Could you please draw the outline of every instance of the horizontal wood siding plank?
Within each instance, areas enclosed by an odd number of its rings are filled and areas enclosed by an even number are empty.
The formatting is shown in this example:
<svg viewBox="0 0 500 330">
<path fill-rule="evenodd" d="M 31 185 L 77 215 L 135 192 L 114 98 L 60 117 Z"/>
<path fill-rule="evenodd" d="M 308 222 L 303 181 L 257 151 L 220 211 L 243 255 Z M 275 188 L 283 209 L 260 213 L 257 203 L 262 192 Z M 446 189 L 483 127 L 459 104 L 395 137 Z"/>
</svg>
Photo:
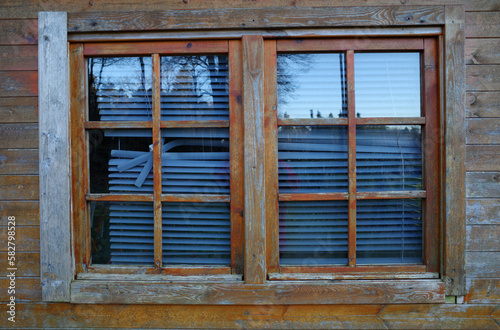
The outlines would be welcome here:
<svg viewBox="0 0 500 330">
<path fill-rule="evenodd" d="M 38 28 L 36 19 L 26 19 L 22 20 L 0 20 L 0 45 L 17 45 L 38 44 Z M 22 18 L 26 16 L 22 15 L 15 18 Z M 3 12 L 5 11 L 2 4 Z"/>
<path fill-rule="evenodd" d="M 500 279 L 489 279 L 467 278 L 467 293 L 465 297 L 465 302 L 469 304 L 492 304 L 490 305 L 500 304 Z"/>
<path fill-rule="evenodd" d="M 496 252 L 466 252 L 466 269 L 467 277 L 474 278 L 500 278 L 500 253 Z"/>
<path fill-rule="evenodd" d="M 16 253 L 21 252 L 39 252 L 40 248 L 40 232 L 38 226 L 32 226 L 26 227 L 20 226 L 16 226 L 15 235 L 15 244 Z M 0 241 L 5 243 L 0 246 L 0 252 L 8 252 L 7 242 L 8 230 L 8 226 L 0 226 Z"/>
<path fill-rule="evenodd" d="M 36 302 L 40 301 L 42 297 L 41 294 L 40 277 L 16 277 L 16 292 L 15 296 L 16 298 L 16 302 Z M 0 277 L 0 285 L 2 288 L 8 288 L 10 281 L 7 277 Z M 0 291 L 0 301 L 7 301 L 10 297 L 6 289 Z M 7 306 L 3 302 L 2 305 Z M 7 315 L 5 312 L 3 314 Z M 3 318 L 6 319 L 6 317 Z"/>
<path fill-rule="evenodd" d="M 481 145 L 469 145 L 466 149 L 466 171 L 500 171 L 500 145 L 487 146 Z"/>
<path fill-rule="evenodd" d="M 0 71 L 0 97 L 11 97 L 34 96 L 38 96 L 38 73 L 35 71 Z"/>
<path fill-rule="evenodd" d="M 14 216 L 16 219 L 16 225 L 26 226 L 35 225 L 39 225 L 39 205 L 38 201 L 0 201 L 0 214 L 1 220 L 0 225 L 7 226 L 7 218 L 10 216 Z"/>
<path fill-rule="evenodd" d="M 20 70 L 36 71 L 38 68 L 38 49 L 36 45 L 22 45 L 20 46 L 0 46 L 0 71 L 22 71 Z"/>
<path fill-rule="evenodd" d="M 128 282 L 84 281 L 73 281 L 71 288 L 71 302 L 76 303 L 87 303 L 92 302 L 109 304 L 116 303 L 185 304 L 236 304 L 244 302 L 248 304 L 285 304 L 293 305 L 299 302 L 303 304 L 357 304 L 369 301 L 373 304 L 388 303 L 444 303 L 444 283 L 438 280 L 344 281 L 339 281 L 334 283 L 322 282 L 304 284 L 295 282 L 283 283 L 269 283 L 265 285 L 253 284 L 191 284 L 187 283 L 177 284 L 138 282 Z"/>
<path fill-rule="evenodd" d="M 500 65 L 469 65 L 466 69 L 466 87 L 467 91 L 500 91 Z"/>
<path fill-rule="evenodd" d="M 6 123 L 4 124 L 0 124 L 0 142 L 1 140 L 0 148 L 17 149 L 23 148 L 32 149 L 38 149 L 38 125 L 35 123 Z"/>
<path fill-rule="evenodd" d="M 500 39 L 469 39 L 471 38 L 465 40 L 466 64 L 470 65 L 491 64 L 500 64 L 500 52 L 497 50 L 500 49 Z"/>
<path fill-rule="evenodd" d="M 467 117 L 482 118 L 496 118 L 500 117 L 500 92 L 468 92 L 466 96 L 466 105 Z"/>
<path fill-rule="evenodd" d="M 471 119 L 467 120 L 467 145 L 476 144 L 500 144 L 500 118 L 491 118 L 487 119 Z"/>
<path fill-rule="evenodd" d="M 467 241 L 466 250 L 473 252 L 473 251 L 480 252 L 500 252 L 500 225 L 467 225 Z"/>
<path fill-rule="evenodd" d="M 17 175 L 24 174 L 38 174 L 38 149 L 0 149 L 0 174 L 13 174 Z"/>
<path fill-rule="evenodd" d="M 16 97 L 10 98 L 0 98 L 0 123 L 14 123 L 37 122 L 38 120 L 38 97 Z"/>
<path fill-rule="evenodd" d="M 466 213 L 467 211 L 467 224 L 472 225 L 477 225 L 496 224 L 500 225 L 500 199 L 484 199 L 468 199 L 467 202 Z"/>
<path fill-rule="evenodd" d="M 15 265 L 17 269 L 16 276 L 22 276 L 27 277 L 40 276 L 40 254 L 37 252 L 20 252 L 15 254 Z M 0 260 L 7 260 L 8 255 L 7 252 L 0 252 Z"/>
<path fill-rule="evenodd" d="M 0 187 L 3 187 L 0 190 L 0 200 L 37 200 L 39 196 L 39 180 L 38 176 L 13 176 L 0 176 Z"/>
<path fill-rule="evenodd" d="M 475 38 L 473 37 L 487 38 L 500 37 L 500 11 L 494 11 L 490 12 L 471 12 L 467 13 L 465 18 L 466 26 L 465 32 L 466 38 Z"/>
<path fill-rule="evenodd" d="M 111 12 L 92 13 L 82 12 L 68 14 L 68 32 L 134 31 L 175 30 L 205 29 L 250 28 L 280 28 L 288 26 L 299 27 L 334 27 L 357 26 L 419 26 L 444 24 L 444 6 L 438 6 L 415 7 L 409 6 L 375 7 L 335 7 L 313 8 L 254 8 L 251 13 L 246 9 L 203 9 L 190 11 L 188 16 L 183 10 L 175 11 Z M 197 21 L 193 25 L 193 19 Z"/>
<path fill-rule="evenodd" d="M 488 198 L 495 197 L 500 197 L 500 172 L 471 172 L 466 174 L 466 191 L 467 197 L 484 197 Z"/>
</svg>

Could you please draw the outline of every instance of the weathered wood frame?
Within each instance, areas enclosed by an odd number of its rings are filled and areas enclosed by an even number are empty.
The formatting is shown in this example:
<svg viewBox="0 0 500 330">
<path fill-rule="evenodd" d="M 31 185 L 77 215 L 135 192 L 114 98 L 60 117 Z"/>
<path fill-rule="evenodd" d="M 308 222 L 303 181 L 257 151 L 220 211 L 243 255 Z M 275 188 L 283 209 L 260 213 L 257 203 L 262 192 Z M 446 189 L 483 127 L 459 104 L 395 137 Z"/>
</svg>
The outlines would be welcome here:
<svg viewBox="0 0 500 330">
<path fill-rule="evenodd" d="M 74 280 L 74 267 L 71 263 L 70 232 L 70 216 L 59 205 L 69 197 L 69 186 L 66 193 L 43 194 L 42 186 L 53 187 L 48 183 L 55 177 L 62 177 L 61 173 L 70 173 L 68 132 L 63 130 L 57 142 L 61 167 L 42 161 L 52 157 L 55 144 L 42 146 L 42 137 L 49 136 L 50 124 L 42 116 L 49 116 L 55 122 L 62 122 L 59 112 L 51 110 L 49 95 L 41 92 L 55 79 L 66 83 L 70 77 L 66 71 L 54 78 L 54 73 L 68 58 L 66 38 L 53 38 L 62 33 L 66 34 L 66 26 L 80 33 L 68 36 L 70 40 L 97 41 L 124 39 L 151 40 L 189 38 L 239 38 L 243 35 L 260 34 L 264 36 L 313 36 L 418 35 L 440 35 L 440 26 L 444 26 L 444 38 L 441 37 L 446 65 L 440 78 L 443 92 L 442 101 L 444 145 L 442 151 L 446 158 L 442 163 L 444 175 L 443 183 L 442 238 L 442 277 L 446 282 L 446 294 L 460 295 L 465 292 L 464 258 L 465 240 L 465 191 L 464 187 L 465 119 L 464 99 L 465 91 L 464 35 L 464 6 L 395 6 L 397 7 L 303 8 L 267 10 L 225 10 L 219 13 L 225 17 L 223 21 L 211 10 L 196 11 L 199 24 L 190 27 L 191 12 L 185 11 L 162 13 L 127 13 L 127 20 L 120 19 L 124 13 L 84 13 L 70 14 L 66 25 L 66 13 L 39 13 L 39 51 L 40 57 L 49 49 L 42 44 L 50 41 L 66 57 L 60 61 L 40 61 L 40 160 L 41 209 L 47 206 L 47 212 L 41 212 L 41 258 L 43 297 L 44 301 L 57 301 L 121 303 L 125 302 L 197 304 L 280 303 L 374 303 L 443 302 L 445 286 L 435 280 L 342 281 L 334 283 L 289 282 L 285 284 L 227 284 L 220 286 L 208 284 L 185 285 L 187 277 L 174 282 L 168 281 L 160 285 L 143 282 L 144 277 L 131 281 L 112 280 L 112 274 L 108 281 Z M 70 90 L 62 88 L 56 93 L 64 109 L 69 110 Z M 363 291 L 368 288 L 385 290 L 379 294 L 366 295 Z M 57 28 L 48 35 L 42 32 L 48 24 Z M 121 293 L 123 287 L 131 293 L 125 301 Z M 157 25 L 146 27 L 140 22 L 161 22 Z M 55 208 L 60 208 L 61 217 L 52 217 Z M 139 33 L 154 30 L 165 30 L 166 32 Z M 129 19 L 130 14 L 136 18 L 131 26 Z M 374 273 L 365 278 L 379 278 Z M 114 36 L 107 32 L 120 32 Z M 49 246 L 45 242 L 58 242 Z M 237 299 L 228 299 L 233 294 Z M 43 166 L 50 169 L 41 171 Z M 191 32 L 184 29 L 197 29 Z"/>
</svg>

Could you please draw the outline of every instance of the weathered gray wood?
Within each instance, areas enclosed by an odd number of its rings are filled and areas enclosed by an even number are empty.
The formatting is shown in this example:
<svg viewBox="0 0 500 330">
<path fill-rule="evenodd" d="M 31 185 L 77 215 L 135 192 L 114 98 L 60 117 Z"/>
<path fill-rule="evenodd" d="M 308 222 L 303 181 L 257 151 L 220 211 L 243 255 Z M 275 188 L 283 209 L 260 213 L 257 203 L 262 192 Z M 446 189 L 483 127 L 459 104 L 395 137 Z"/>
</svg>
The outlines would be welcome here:
<svg viewBox="0 0 500 330">
<path fill-rule="evenodd" d="M 466 82 L 468 91 L 496 91 L 500 90 L 500 66 L 496 65 L 468 65 L 467 68 L 467 77 Z"/>
<path fill-rule="evenodd" d="M 471 146 L 467 146 L 467 158 L 466 163 L 467 171 L 500 171 L 500 145 L 473 145 Z"/>
<path fill-rule="evenodd" d="M 500 37 L 500 11 L 492 11 L 490 12 L 473 12 L 467 13 L 466 18 L 466 29 L 465 33 L 467 38 L 472 38 L 476 37 L 483 38 L 487 38 Z"/>
<path fill-rule="evenodd" d="M 0 149 L 0 174 L 17 174 L 15 175 L 24 174 L 38 174 L 38 149 Z"/>
<path fill-rule="evenodd" d="M 332 283 L 330 281 L 306 283 L 296 282 L 289 282 L 267 283 L 267 285 L 251 284 L 236 284 L 194 283 L 172 284 L 141 282 L 117 282 L 83 280 L 74 282 L 71 287 L 71 302 L 76 303 L 88 303 L 92 302 L 109 304 L 113 303 L 124 304 L 142 303 L 155 304 L 242 304 L 248 305 L 265 304 L 283 304 L 287 305 L 304 304 L 360 304 L 369 302 L 373 304 L 390 303 L 404 304 L 419 303 L 444 303 L 444 283 L 439 280 L 406 280 L 340 281 Z"/>
<path fill-rule="evenodd" d="M 480 197 L 495 198 L 500 197 L 500 172 L 471 172 L 466 174 L 466 187 L 467 197 Z"/>
<path fill-rule="evenodd" d="M 496 118 L 500 117 L 500 92 L 467 92 L 467 98 L 466 102 L 467 106 L 467 117 L 480 118 Z"/>
<path fill-rule="evenodd" d="M 484 252 L 500 252 L 500 240 L 498 239 L 500 236 L 500 225 L 467 225 L 467 251 Z"/>
<path fill-rule="evenodd" d="M 8 216 L 12 216 L 16 217 L 16 225 L 24 225 L 28 226 L 39 225 L 39 205 L 38 201 L 0 201 L 0 216 L 4 222 L 1 223 L 1 225 L 7 225 Z"/>
<path fill-rule="evenodd" d="M 500 225 L 500 199 L 490 199 L 476 198 L 472 198 L 467 200 L 467 224 L 470 225 L 479 224 L 477 225 L 486 224 L 496 224 Z"/>
<path fill-rule="evenodd" d="M 464 6 L 446 6 L 445 14 L 446 18 L 445 33 L 445 83 L 445 114 L 445 174 L 444 205 L 443 261 L 442 276 L 446 284 L 446 294 L 460 296 L 465 294 L 465 181 L 465 113 L 465 73 L 464 30 Z"/>
<path fill-rule="evenodd" d="M 38 125 L 35 123 L 7 123 L 3 124 L 0 124 L 0 141 L 2 141 L 0 148 L 28 148 L 32 149 L 38 147 Z"/>
<path fill-rule="evenodd" d="M 500 144 L 500 118 L 491 118 L 485 119 L 473 118 L 467 120 L 467 145 L 478 144 Z"/>
<path fill-rule="evenodd" d="M 334 7 L 312 8 L 255 8 L 250 12 L 246 9 L 211 9 L 191 10 L 187 16 L 186 11 L 160 11 L 126 12 L 121 11 L 94 13 L 81 12 L 69 14 L 68 19 L 68 31 L 73 32 L 135 31 L 164 30 L 218 29 L 237 28 L 280 28 L 289 26 L 313 28 L 321 27 L 370 26 L 414 26 L 439 25 L 444 23 L 444 13 L 443 6 L 403 6 L 381 7 L 370 6 L 372 7 Z M 193 19 L 197 21 L 193 25 Z"/>
<path fill-rule="evenodd" d="M 491 64 L 500 64 L 500 52 L 497 50 L 500 49 L 500 38 L 476 39 L 472 39 L 468 38 L 465 42 L 466 56 L 466 64 L 470 65 Z"/>
<path fill-rule="evenodd" d="M 487 304 L 496 305 L 500 304 L 500 279 L 496 278 L 495 279 L 467 278 L 467 294 L 465 300 L 467 304 Z"/>
<path fill-rule="evenodd" d="M 245 261 L 244 274 L 245 282 L 249 284 L 264 284 L 266 279 L 266 220 L 265 197 L 265 170 L 264 125 L 264 42 L 262 36 L 243 36 L 242 41 L 243 63 L 243 94 L 244 124 L 244 177 L 245 195 L 244 199 L 245 233 Z"/>
<path fill-rule="evenodd" d="M 0 123 L 15 123 L 34 122 L 38 122 L 38 97 L 8 98 L 0 98 Z M 38 142 L 36 145 L 38 146 Z"/>
<path fill-rule="evenodd" d="M 69 301 L 69 290 L 72 277 L 72 271 L 70 235 L 70 212 L 71 208 L 70 199 L 71 194 L 69 168 L 69 77 L 67 45 L 67 14 L 60 12 L 39 12 L 39 147 L 40 199 L 40 240 L 42 297 L 44 301 Z"/>
<path fill-rule="evenodd" d="M 242 282 L 242 275 L 230 274 L 204 275 L 181 275 L 137 274 L 111 274 L 89 273 L 79 273 L 76 277 L 80 280 L 115 281 L 141 281 L 169 283 L 203 282 L 207 283 L 234 282 Z"/>
<path fill-rule="evenodd" d="M 500 253 L 496 252 L 466 252 L 466 265 L 467 277 L 482 278 L 500 278 Z"/>
</svg>

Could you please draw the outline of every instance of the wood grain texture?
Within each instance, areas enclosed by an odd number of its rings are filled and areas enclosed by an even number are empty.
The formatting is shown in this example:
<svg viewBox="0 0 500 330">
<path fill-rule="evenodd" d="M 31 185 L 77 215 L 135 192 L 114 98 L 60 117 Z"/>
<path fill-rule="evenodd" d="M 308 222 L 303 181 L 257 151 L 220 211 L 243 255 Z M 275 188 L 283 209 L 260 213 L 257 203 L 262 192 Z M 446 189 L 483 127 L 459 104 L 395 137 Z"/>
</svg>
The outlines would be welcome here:
<svg viewBox="0 0 500 330">
<path fill-rule="evenodd" d="M 467 280 L 467 293 L 465 296 L 465 302 L 468 304 L 487 304 L 496 305 L 500 304 L 500 279 L 484 279 L 472 278 Z"/>
<path fill-rule="evenodd" d="M 7 123 L 5 124 L 0 124 L 0 141 L 2 141 L 0 148 L 6 148 L 10 149 L 21 148 L 26 148 L 33 149 L 38 148 L 38 125 L 35 123 Z"/>
<path fill-rule="evenodd" d="M 16 241 L 16 252 L 39 252 L 40 237 L 39 228 L 38 226 L 32 226 L 26 227 L 20 226 L 16 226 L 16 235 L 15 233 Z M 3 242 L 7 242 L 7 232 L 8 226 L 0 226 L 0 238 Z M 7 244 L 3 244 L 0 248 L 0 252 L 8 252 Z"/>
<path fill-rule="evenodd" d="M 471 65 L 498 64 L 500 64 L 500 52 L 497 50 L 500 49 L 500 39 L 489 38 L 487 39 L 474 39 L 468 38 L 465 42 L 466 60 L 466 64 Z"/>
<path fill-rule="evenodd" d="M 438 25 L 444 23 L 444 11 L 442 6 L 395 6 L 391 7 L 334 7 L 312 8 L 256 8 L 252 10 L 250 15 L 247 9 L 207 9 L 191 10 L 187 16 L 185 11 L 172 11 L 114 12 L 88 13 L 84 12 L 68 14 L 68 31 L 73 32 L 133 31 L 172 30 L 240 28 L 244 29 L 255 28 L 282 28 L 287 26 L 312 28 L 318 27 L 371 26 L 413 26 Z M 197 24 L 193 24 L 193 17 L 196 17 Z"/>
<path fill-rule="evenodd" d="M 0 201 L 0 216 L 2 220 L 1 225 L 7 225 L 7 220 L 8 216 L 14 216 L 16 219 L 16 225 L 24 225 L 28 226 L 33 225 L 39 225 L 39 203 L 36 201 Z"/>
<path fill-rule="evenodd" d="M 38 176 L 24 176 L 13 175 L 9 176 L 0 176 L 0 185 L 3 189 L 0 189 L 0 200 L 37 200 L 39 197 L 39 191 L 38 187 L 39 183 L 39 179 Z"/>
<path fill-rule="evenodd" d="M 500 91 L 500 65 L 468 65 L 467 68 L 467 77 L 466 82 L 468 91 Z"/>
<path fill-rule="evenodd" d="M 478 144 L 500 144 L 500 118 L 477 119 L 476 118 L 467 120 L 467 145 Z"/>
<path fill-rule="evenodd" d="M 483 146 L 485 145 L 477 146 L 470 145 L 472 146 L 467 146 L 466 167 L 467 171 L 500 171 L 500 145 L 490 146 Z"/>
<path fill-rule="evenodd" d="M 444 188 L 443 209 L 444 216 L 443 223 L 443 259 L 442 275 L 447 287 L 446 294 L 460 296 L 465 293 L 465 191 L 464 187 L 465 169 L 465 137 L 463 133 L 465 129 L 465 80 L 464 37 L 464 6 L 446 6 L 444 70 L 444 84 L 445 88 L 444 103 L 444 123 L 445 127 L 444 138 L 444 165 L 446 170 L 444 176 L 445 190 Z"/>
<path fill-rule="evenodd" d="M 39 86 L 40 100 L 39 104 L 40 118 L 39 123 L 40 223 L 41 283 L 44 301 L 68 301 L 70 280 L 72 279 L 71 236 L 70 226 L 71 204 L 69 149 L 69 67 L 66 25 L 67 19 L 66 13 L 60 12 L 49 13 L 42 11 L 39 15 L 39 65 L 40 75 Z"/>
<path fill-rule="evenodd" d="M 38 75 L 36 71 L 0 71 L 0 97 L 25 97 L 36 96 L 38 95 L 37 84 Z"/>
<path fill-rule="evenodd" d="M 500 197 L 500 172 L 469 172 L 466 176 L 466 189 L 467 197 L 484 197 L 489 198 L 496 197 Z"/>
<path fill-rule="evenodd" d="M 500 37 L 500 12 L 496 11 L 492 11 L 490 12 L 470 12 L 466 14 L 465 20 L 466 24 L 466 28 L 465 32 L 467 38 L 473 38 L 477 37 L 482 38 L 489 38 Z"/>
<path fill-rule="evenodd" d="M 500 237 L 500 225 L 468 225 L 467 228 L 467 251 L 500 252 L 500 240 L 497 238 Z"/>
<path fill-rule="evenodd" d="M 0 123 L 14 123 L 37 122 L 38 120 L 38 97 L 9 98 L 0 98 Z"/>
<path fill-rule="evenodd" d="M 471 117 L 478 118 L 478 117 L 485 118 L 500 117 L 500 92 L 468 92 L 467 95 L 466 105 L 467 107 L 467 117 Z"/>
<path fill-rule="evenodd" d="M 470 225 L 496 224 L 500 225 L 500 199 L 478 199 L 472 198 L 467 200 L 467 224 Z"/>
<path fill-rule="evenodd" d="M 13 174 L 17 175 L 24 174 L 30 174 L 34 175 L 38 174 L 38 149 L 0 149 L 0 174 L 4 175 L 9 174 Z"/>
<path fill-rule="evenodd" d="M 162 210 L 162 204 L 161 200 L 162 190 L 162 171 L 161 154 L 162 141 L 160 125 L 161 117 L 161 69 L 160 54 L 152 54 L 153 75 L 152 92 L 153 102 L 152 115 L 153 126 L 152 130 L 153 144 L 153 178 L 154 208 L 154 266 L 159 269 L 163 263 L 163 249 Z"/>
<path fill-rule="evenodd" d="M 470 251 L 466 253 L 466 270 L 468 278 L 500 278 L 500 253 L 496 252 L 470 252 Z"/>
<path fill-rule="evenodd" d="M 36 71 L 38 68 L 38 50 L 36 45 L 23 45 L 19 46 L 0 46 L 0 71 L 19 71 L 23 70 L 32 71 Z"/>
<path fill-rule="evenodd" d="M 30 301 L 33 302 L 37 302 L 41 300 L 41 296 L 40 279 L 37 277 L 16 277 L 16 302 L 26 302 Z M 7 290 L 0 290 L 0 301 L 8 301 L 10 295 L 7 294 Z M 0 280 L 0 285 L 4 288 L 8 288 L 10 281 L 7 277 L 2 277 Z M 1 305 L 6 305 L 5 303 Z"/>
<path fill-rule="evenodd" d="M 16 272 L 16 276 L 27 277 L 40 277 L 40 256 L 39 252 L 20 252 L 16 253 L 15 260 L 17 270 Z M 7 260 L 8 256 L 7 252 L 0 252 L 0 260 Z"/>
<path fill-rule="evenodd" d="M 245 219 L 245 267 L 244 272 L 245 283 L 252 284 L 264 284 L 266 279 L 266 247 L 265 168 L 264 119 L 264 42 L 262 36 L 243 36 L 242 41 L 243 69 L 243 99 L 244 123 L 244 167 L 245 207 L 244 213 Z"/>
<path fill-rule="evenodd" d="M 71 286 L 71 301 L 75 303 L 87 303 L 91 301 L 99 303 L 122 303 L 181 304 L 238 304 L 242 302 L 249 305 L 258 304 L 349 304 L 364 303 L 368 301 L 372 304 L 389 303 L 444 303 L 444 283 L 439 280 L 344 281 L 340 281 L 333 283 L 310 283 L 304 284 L 299 282 L 256 284 L 210 284 L 196 283 L 172 284 L 140 282 L 122 282 L 84 281 L 74 281 Z"/>
<path fill-rule="evenodd" d="M 37 19 L 25 19 L 23 20 L 0 20 L 0 45 L 24 45 L 33 44 L 33 45 L 38 43 L 38 34 Z M 15 18 L 25 17 L 24 15 Z"/>
</svg>

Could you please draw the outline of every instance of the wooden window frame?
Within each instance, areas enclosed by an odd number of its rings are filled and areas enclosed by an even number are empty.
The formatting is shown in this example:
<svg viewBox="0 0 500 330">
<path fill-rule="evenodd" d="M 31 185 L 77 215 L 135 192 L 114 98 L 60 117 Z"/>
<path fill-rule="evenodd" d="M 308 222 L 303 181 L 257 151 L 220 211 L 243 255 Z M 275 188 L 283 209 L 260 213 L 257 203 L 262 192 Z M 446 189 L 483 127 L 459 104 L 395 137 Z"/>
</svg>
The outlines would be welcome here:
<svg viewBox="0 0 500 330">
<path fill-rule="evenodd" d="M 157 25 L 136 25 L 115 18 L 109 13 L 80 13 L 68 15 L 64 13 L 39 13 L 40 180 L 41 278 L 43 301 L 70 301 L 76 303 L 147 303 L 170 304 L 335 304 L 358 303 L 443 303 L 445 295 L 463 295 L 465 291 L 464 251 L 465 245 L 465 191 L 464 187 L 465 119 L 464 10 L 463 6 L 398 6 L 392 7 L 353 7 L 269 9 L 262 10 L 232 9 L 215 13 L 211 10 L 196 11 L 201 23 L 192 31 L 188 11 L 135 13 L 129 14 L 147 16 Z M 332 282 L 328 275 L 318 274 L 314 281 L 303 281 L 299 278 L 288 281 L 266 281 L 266 224 L 265 207 L 257 201 L 266 199 L 265 179 L 256 171 L 265 167 L 265 158 L 257 147 L 262 141 L 265 118 L 264 109 L 270 106 L 263 96 L 269 91 L 263 75 L 266 64 L 262 53 L 255 53 L 255 49 L 264 49 L 264 37 L 285 35 L 301 37 L 319 36 L 400 35 L 438 35 L 440 48 L 441 124 L 440 130 L 443 137 L 441 168 L 442 173 L 441 246 L 440 279 L 393 275 L 361 278 L 347 274 Z M 70 57 L 79 55 L 68 51 L 68 42 L 125 40 L 172 39 L 192 39 L 242 38 L 243 75 L 243 97 L 242 106 L 246 124 L 243 129 L 245 190 L 244 207 L 245 216 L 245 248 L 244 283 L 228 277 L 222 281 L 188 276 L 176 279 L 162 275 L 102 274 L 75 277 L 76 240 L 71 233 L 71 196 L 69 145 L 70 138 L 69 121 L 70 98 L 82 92 L 68 88 Z M 262 184 L 254 189 L 247 189 L 257 183 L 246 178 L 249 174 Z M 211 30 L 237 26 L 238 30 Z M 115 35 L 100 32 L 122 32 Z M 304 29 L 292 29 L 298 26 L 308 27 Z M 154 30 L 166 32 L 143 33 Z M 67 35 L 74 30 L 81 33 Z M 222 15 L 225 19 L 212 20 Z M 76 103 L 83 101 L 76 97 Z"/>
</svg>

